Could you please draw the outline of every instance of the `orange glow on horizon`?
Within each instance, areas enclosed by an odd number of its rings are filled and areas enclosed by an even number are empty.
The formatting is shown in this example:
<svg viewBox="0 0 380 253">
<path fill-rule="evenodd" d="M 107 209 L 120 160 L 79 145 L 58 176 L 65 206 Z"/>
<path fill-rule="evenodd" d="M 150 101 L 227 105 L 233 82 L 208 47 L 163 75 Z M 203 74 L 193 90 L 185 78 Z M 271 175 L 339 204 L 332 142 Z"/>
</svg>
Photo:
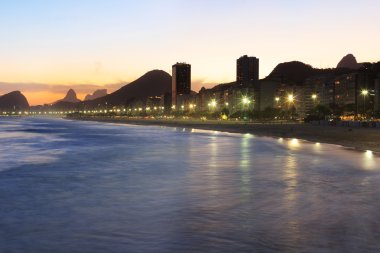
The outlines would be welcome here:
<svg viewBox="0 0 380 253">
<path fill-rule="evenodd" d="M 43 92 L 22 92 L 27 99 L 29 103 L 30 106 L 42 105 L 47 104 L 53 103 L 65 97 L 66 93 Z M 78 99 L 83 100 L 87 93 L 77 93 L 77 95 Z"/>
</svg>

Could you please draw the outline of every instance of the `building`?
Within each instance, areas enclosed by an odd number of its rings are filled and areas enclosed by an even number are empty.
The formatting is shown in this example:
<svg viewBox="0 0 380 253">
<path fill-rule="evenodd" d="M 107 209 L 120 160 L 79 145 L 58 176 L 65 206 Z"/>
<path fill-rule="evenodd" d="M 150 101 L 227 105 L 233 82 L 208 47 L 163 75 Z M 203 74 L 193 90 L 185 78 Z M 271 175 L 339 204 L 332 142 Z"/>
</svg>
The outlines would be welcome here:
<svg viewBox="0 0 380 253">
<path fill-rule="evenodd" d="M 255 57 L 249 57 L 245 55 L 237 59 L 237 75 L 236 80 L 238 84 L 245 86 L 253 85 L 257 83 L 259 79 L 259 59 Z"/>
<path fill-rule="evenodd" d="M 379 74 L 377 79 L 375 81 L 375 111 L 376 111 L 380 110 L 380 74 Z"/>
<path fill-rule="evenodd" d="M 251 91 L 248 93 L 253 93 L 253 98 L 254 103 L 253 108 L 258 111 L 261 110 L 260 105 L 261 104 L 260 99 L 260 95 L 259 72 L 259 59 L 255 57 L 250 57 L 245 55 L 237 59 L 237 71 L 236 80 L 237 86 L 246 88 Z"/>
<path fill-rule="evenodd" d="M 262 111 L 266 108 L 281 108 L 279 103 L 280 101 L 277 94 L 280 89 L 281 85 L 282 87 L 282 83 L 280 80 L 266 79 L 262 79 L 264 80 L 260 80 L 260 92 L 261 90 L 260 96 L 261 100 L 260 101 L 260 107 Z"/>
<path fill-rule="evenodd" d="M 182 102 L 186 101 L 186 97 L 190 97 L 191 93 L 191 66 L 190 64 L 182 63 L 176 63 L 176 64 L 172 66 L 172 106 L 179 107 L 179 102 L 182 101 Z"/>
</svg>

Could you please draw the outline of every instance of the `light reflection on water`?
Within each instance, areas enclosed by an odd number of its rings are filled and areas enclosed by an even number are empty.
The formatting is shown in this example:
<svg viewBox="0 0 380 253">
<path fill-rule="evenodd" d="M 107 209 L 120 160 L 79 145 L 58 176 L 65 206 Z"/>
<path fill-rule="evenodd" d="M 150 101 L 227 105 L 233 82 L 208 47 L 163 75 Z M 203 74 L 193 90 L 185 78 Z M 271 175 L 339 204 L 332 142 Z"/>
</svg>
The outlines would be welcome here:
<svg viewBox="0 0 380 253">
<path fill-rule="evenodd" d="M 361 152 L 349 151 L 338 146 L 319 143 L 309 143 L 295 139 L 277 139 L 182 128 L 148 127 L 41 119 L 0 120 L 0 252 L 380 252 L 380 221 L 379 158 L 369 151 Z"/>
</svg>

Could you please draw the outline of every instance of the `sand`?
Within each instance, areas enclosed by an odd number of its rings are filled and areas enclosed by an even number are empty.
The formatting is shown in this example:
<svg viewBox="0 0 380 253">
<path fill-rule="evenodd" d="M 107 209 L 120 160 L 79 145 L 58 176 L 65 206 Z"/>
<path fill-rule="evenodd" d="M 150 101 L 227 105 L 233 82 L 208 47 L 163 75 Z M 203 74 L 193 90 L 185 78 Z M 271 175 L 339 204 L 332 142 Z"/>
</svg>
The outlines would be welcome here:
<svg viewBox="0 0 380 253">
<path fill-rule="evenodd" d="M 314 142 L 334 144 L 363 151 L 370 150 L 379 156 L 380 152 L 380 129 L 376 128 L 353 128 L 338 126 L 323 126 L 300 123 L 259 123 L 230 121 L 212 120 L 203 121 L 199 120 L 178 120 L 144 119 L 121 117 L 77 117 L 69 119 L 92 121 L 115 123 L 120 123 L 138 125 L 151 125 L 210 130 L 235 133 L 248 133 L 259 136 L 265 136 L 302 139 L 307 141 Z"/>
</svg>

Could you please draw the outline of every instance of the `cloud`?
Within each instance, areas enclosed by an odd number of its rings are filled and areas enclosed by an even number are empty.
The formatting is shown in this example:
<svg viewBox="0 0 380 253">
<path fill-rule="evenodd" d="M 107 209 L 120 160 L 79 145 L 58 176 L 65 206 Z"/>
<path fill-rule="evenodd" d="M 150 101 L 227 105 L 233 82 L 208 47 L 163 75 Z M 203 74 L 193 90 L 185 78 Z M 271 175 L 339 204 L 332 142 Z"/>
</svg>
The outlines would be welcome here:
<svg viewBox="0 0 380 253">
<path fill-rule="evenodd" d="M 8 93 L 17 90 L 21 91 L 27 98 L 31 105 L 36 105 L 40 104 L 51 103 L 59 99 L 63 98 L 69 89 L 74 89 L 80 99 L 84 99 L 87 94 L 92 94 L 95 90 L 102 89 L 107 89 L 108 93 L 111 93 L 117 90 L 128 83 L 128 82 L 120 81 L 116 83 L 102 85 L 92 84 L 71 84 L 73 85 L 65 84 L 53 84 L 26 82 L 8 83 L 10 82 L 0 82 L 0 95 Z M 209 82 L 205 79 L 196 79 L 192 81 L 192 90 L 198 92 L 202 87 L 209 88 L 214 87 L 217 83 Z"/>
<path fill-rule="evenodd" d="M 2 94 L 17 90 L 19 90 L 22 92 L 39 92 L 62 93 L 66 93 L 70 88 L 74 89 L 77 93 L 92 93 L 98 89 L 107 89 L 113 91 L 126 84 L 121 82 L 119 83 L 102 85 L 88 84 L 61 85 L 57 85 L 38 83 L 12 83 L 0 82 L 0 94 Z"/>
<path fill-rule="evenodd" d="M 100 89 L 107 89 L 109 93 L 113 92 L 121 87 L 127 83 L 125 82 L 121 82 L 110 84 L 101 85 L 91 84 L 82 84 L 64 85 L 58 84 L 56 85 L 40 83 L 32 83 L 22 82 L 16 83 L 0 82 L 0 95 L 8 93 L 14 91 L 18 90 L 22 92 L 27 98 L 30 104 L 34 105 L 54 102 L 58 98 L 63 98 L 69 89 L 74 89 L 76 92 L 79 98 L 83 99 L 86 94 L 92 94 L 95 90 Z"/>
<path fill-rule="evenodd" d="M 211 88 L 215 86 L 216 85 L 218 84 L 215 83 L 207 82 L 207 80 L 205 79 L 194 79 L 196 80 L 192 80 L 192 90 L 197 92 L 203 87 L 207 88 Z"/>
</svg>

